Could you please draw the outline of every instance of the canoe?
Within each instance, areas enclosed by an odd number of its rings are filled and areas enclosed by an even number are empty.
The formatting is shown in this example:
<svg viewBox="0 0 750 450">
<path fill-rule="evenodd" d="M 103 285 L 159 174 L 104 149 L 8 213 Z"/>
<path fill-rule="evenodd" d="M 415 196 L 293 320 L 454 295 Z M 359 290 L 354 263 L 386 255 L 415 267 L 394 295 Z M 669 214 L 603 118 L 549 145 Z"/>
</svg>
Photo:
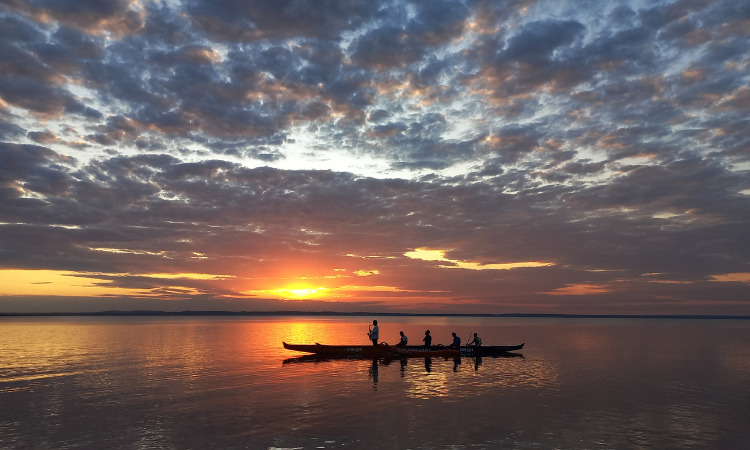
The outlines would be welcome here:
<svg viewBox="0 0 750 450">
<path fill-rule="evenodd" d="M 460 346 L 460 356 L 493 356 L 515 351 L 522 350 L 525 344 L 525 343 L 517 345 L 492 345 L 475 347 L 477 346 Z M 419 346 L 407 346 L 407 349 L 413 350 L 422 349 L 426 349 L 429 347 Z M 448 347 L 437 346 L 433 346 L 428 349 L 437 349 L 446 348 Z"/>
<path fill-rule="evenodd" d="M 476 346 L 462 346 L 460 350 L 462 356 L 496 356 L 523 349 L 525 343 L 515 345 L 506 345 L 484 346 L 474 347 Z"/>
<path fill-rule="evenodd" d="M 393 358 L 402 357 L 456 357 L 461 355 L 458 350 L 445 348 L 413 347 L 408 347 L 404 348 L 382 344 L 377 346 L 371 345 L 325 345 L 317 343 L 315 344 L 291 344 L 283 342 L 284 349 L 320 355 L 340 356 L 358 358 L 382 358 L 389 357 Z"/>
</svg>

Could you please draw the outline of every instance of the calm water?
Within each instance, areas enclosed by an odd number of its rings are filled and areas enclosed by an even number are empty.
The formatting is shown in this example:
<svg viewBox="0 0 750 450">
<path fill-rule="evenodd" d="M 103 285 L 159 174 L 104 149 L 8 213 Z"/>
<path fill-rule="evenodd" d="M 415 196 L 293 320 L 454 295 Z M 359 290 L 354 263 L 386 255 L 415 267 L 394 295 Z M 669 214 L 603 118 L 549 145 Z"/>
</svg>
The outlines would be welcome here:
<svg viewBox="0 0 750 450">
<path fill-rule="evenodd" d="M 282 348 L 281 341 L 300 343 L 367 343 L 366 332 L 372 317 L 323 318 L 24 318 L 0 319 L 0 448 L 230 448 L 275 449 L 359 448 L 370 449 L 625 448 L 750 448 L 750 321 L 717 320 L 551 319 L 380 317 L 381 339 L 395 344 L 402 329 L 413 343 L 420 342 L 426 328 L 432 331 L 435 343 L 449 343 L 452 330 L 464 339 L 476 330 L 487 344 L 527 344 L 519 356 L 503 358 L 419 359 L 388 361 L 356 360 L 310 361 Z"/>
</svg>

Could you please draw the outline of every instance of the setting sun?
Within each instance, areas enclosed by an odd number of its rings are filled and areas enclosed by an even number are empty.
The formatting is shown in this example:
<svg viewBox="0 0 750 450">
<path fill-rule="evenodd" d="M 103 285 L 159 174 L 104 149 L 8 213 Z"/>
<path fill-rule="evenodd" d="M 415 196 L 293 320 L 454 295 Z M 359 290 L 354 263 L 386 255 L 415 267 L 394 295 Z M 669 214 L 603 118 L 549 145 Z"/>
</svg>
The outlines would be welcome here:
<svg viewBox="0 0 750 450">
<path fill-rule="evenodd" d="M 320 298 L 329 293 L 330 289 L 326 287 L 311 287 L 297 284 L 293 284 L 286 287 L 273 289 L 268 289 L 250 290 L 242 291 L 242 294 L 280 299 L 287 299 L 304 300 Z"/>
<path fill-rule="evenodd" d="M 328 288 L 318 287 L 316 288 L 298 288 L 280 289 L 276 290 L 281 294 L 289 294 L 286 296 L 298 299 L 304 299 L 311 298 L 319 296 L 328 291 Z"/>
</svg>

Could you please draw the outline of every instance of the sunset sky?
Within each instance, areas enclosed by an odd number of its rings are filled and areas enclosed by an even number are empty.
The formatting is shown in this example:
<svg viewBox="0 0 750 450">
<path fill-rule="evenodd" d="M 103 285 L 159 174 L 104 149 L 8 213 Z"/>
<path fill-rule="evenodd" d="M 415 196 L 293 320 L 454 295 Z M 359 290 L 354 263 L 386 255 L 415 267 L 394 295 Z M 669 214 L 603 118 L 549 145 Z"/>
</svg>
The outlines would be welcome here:
<svg viewBox="0 0 750 450">
<path fill-rule="evenodd" d="M 0 8 L 0 312 L 56 312 L 122 310 L 278 310 L 467 313 L 684 314 L 750 314 L 750 1 L 343 1 L 221 0 L 111 1 L 2 0 Z"/>
</svg>

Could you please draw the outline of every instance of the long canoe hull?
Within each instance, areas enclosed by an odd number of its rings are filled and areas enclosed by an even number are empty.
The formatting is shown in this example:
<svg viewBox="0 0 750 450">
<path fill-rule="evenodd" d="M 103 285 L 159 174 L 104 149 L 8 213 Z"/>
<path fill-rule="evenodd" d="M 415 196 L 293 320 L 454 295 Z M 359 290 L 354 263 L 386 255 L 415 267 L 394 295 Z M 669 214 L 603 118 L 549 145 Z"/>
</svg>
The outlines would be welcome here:
<svg viewBox="0 0 750 450">
<path fill-rule="evenodd" d="M 483 346 L 475 347 L 477 346 L 460 346 L 460 356 L 465 356 L 469 357 L 476 356 L 493 356 L 515 351 L 522 350 L 525 344 L 524 343 L 517 345 L 505 345 Z M 420 346 L 407 346 L 407 349 L 413 350 L 424 349 L 433 349 L 448 348 L 446 347 L 434 346 L 430 347 Z"/>
<path fill-rule="evenodd" d="M 327 355 L 340 357 L 363 358 L 384 358 L 389 357 L 393 358 L 404 357 L 455 357 L 460 356 L 460 351 L 446 348 L 411 347 L 403 348 L 386 345 L 364 345 L 334 345 L 312 344 L 291 344 L 283 342 L 284 349 L 320 355 Z"/>
</svg>

